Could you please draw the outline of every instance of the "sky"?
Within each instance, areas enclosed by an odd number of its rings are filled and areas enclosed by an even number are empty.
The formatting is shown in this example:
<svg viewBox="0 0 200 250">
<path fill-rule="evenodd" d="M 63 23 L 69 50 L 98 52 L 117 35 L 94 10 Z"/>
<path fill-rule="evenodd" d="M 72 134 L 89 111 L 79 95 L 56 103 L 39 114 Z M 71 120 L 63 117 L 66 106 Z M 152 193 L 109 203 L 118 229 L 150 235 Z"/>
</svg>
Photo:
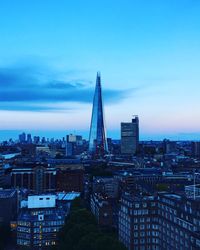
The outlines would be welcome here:
<svg viewBox="0 0 200 250">
<path fill-rule="evenodd" d="M 103 0 L 99 1 L 87 0 L 2 0 L 0 4 L 0 139 L 21 131 L 45 134 L 51 132 L 53 136 L 69 133 L 78 133 L 88 137 L 91 117 L 93 97 L 97 70 L 101 72 L 106 125 L 109 137 L 120 138 L 120 122 L 131 121 L 132 115 L 137 114 L 140 120 L 140 139 L 200 139 L 200 14 L 200 1 L 196 0 Z"/>
</svg>

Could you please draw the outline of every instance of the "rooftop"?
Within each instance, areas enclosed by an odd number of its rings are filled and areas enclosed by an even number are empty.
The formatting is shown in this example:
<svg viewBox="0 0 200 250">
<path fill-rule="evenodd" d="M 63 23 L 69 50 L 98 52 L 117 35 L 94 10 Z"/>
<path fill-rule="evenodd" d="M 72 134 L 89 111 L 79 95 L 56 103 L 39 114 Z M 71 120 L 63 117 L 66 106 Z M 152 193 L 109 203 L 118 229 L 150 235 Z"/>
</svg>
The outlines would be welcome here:
<svg viewBox="0 0 200 250">
<path fill-rule="evenodd" d="M 10 198 L 15 196 L 16 192 L 16 190 L 14 189 L 0 189 L 0 199 L 6 198 Z"/>
</svg>

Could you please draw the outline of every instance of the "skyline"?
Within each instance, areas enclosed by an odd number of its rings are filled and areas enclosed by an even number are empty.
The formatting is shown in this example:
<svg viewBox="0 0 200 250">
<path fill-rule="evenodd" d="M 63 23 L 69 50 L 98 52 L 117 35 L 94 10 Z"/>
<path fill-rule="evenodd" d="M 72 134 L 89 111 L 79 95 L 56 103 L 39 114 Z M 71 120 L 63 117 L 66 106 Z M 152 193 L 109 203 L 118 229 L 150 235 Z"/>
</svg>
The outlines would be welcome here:
<svg viewBox="0 0 200 250">
<path fill-rule="evenodd" d="M 0 63 L 0 140 L 3 130 L 32 131 L 51 131 L 56 134 L 66 131 L 82 133 L 89 136 L 89 128 L 92 111 L 92 99 L 95 87 L 95 77 L 97 70 L 101 71 L 106 125 L 109 137 L 119 138 L 120 130 L 120 122 L 130 122 L 133 115 L 139 115 L 141 138 L 199 139 L 200 135 L 200 108 L 199 97 L 200 89 L 199 80 L 200 53 L 199 49 L 200 37 L 200 19 L 199 15 L 200 3 L 194 0 L 158 1 L 126 1 L 117 3 L 113 1 L 97 3 L 90 1 L 78 1 L 74 2 L 58 1 L 28 1 L 20 1 L 7 1 L 1 4 L 0 12 L 1 34 L 0 49 L 1 56 Z"/>
</svg>

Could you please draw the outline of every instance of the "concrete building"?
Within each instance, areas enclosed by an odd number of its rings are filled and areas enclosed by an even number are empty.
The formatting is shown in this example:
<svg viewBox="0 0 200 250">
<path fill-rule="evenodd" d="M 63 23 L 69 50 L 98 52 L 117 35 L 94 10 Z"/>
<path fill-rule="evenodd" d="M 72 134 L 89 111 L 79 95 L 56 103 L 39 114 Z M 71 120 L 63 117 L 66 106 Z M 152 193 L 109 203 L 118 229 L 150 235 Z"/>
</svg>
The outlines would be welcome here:
<svg viewBox="0 0 200 250">
<path fill-rule="evenodd" d="M 84 170 L 82 169 L 73 169 L 67 168 L 69 169 L 57 169 L 56 182 L 56 190 L 58 191 L 73 192 L 71 191 L 77 192 L 81 192 L 83 191 L 84 181 Z"/>
<path fill-rule="evenodd" d="M 105 196 L 111 198 L 117 198 L 118 196 L 119 182 L 116 178 L 110 177 L 95 177 L 93 180 L 93 192 L 96 193 L 100 193 Z"/>
<path fill-rule="evenodd" d="M 118 224 L 118 205 L 115 199 L 108 198 L 99 194 L 93 193 L 95 194 L 91 195 L 90 201 L 90 205 L 91 211 L 94 215 L 99 225 L 104 226 L 110 227 L 117 228 Z"/>
<path fill-rule="evenodd" d="M 51 246 L 57 245 L 57 234 L 60 229 L 64 224 L 65 218 L 65 211 L 61 208 L 56 206 L 56 195 L 38 195 L 36 196 L 28 196 L 28 201 L 22 203 L 22 207 L 18 216 L 17 221 L 17 244 L 19 248 L 28 247 L 34 250 L 43 249 L 47 249 Z"/>
<path fill-rule="evenodd" d="M 194 141 L 196 142 L 192 142 L 192 156 L 199 159 L 200 157 L 200 141 Z"/>
<path fill-rule="evenodd" d="M 158 237 L 159 231 L 157 211 L 157 204 L 153 196 L 141 197 L 134 197 L 126 192 L 122 197 L 120 206 L 119 211 L 119 240 L 124 243 L 125 246 L 130 250 L 149 249 L 153 249 L 157 250 L 161 248 L 159 248 L 159 242 Z"/>
<path fill-rule="evenodd" d="M 132 122 L 122 122 L 121 125 L 121 153 L 127 155 L 135 155 L 138 149 L 139 143 L 139 120 L 138 116 L 134 116 L 134 117 L 132 120 Z"/>
<path fill-rule="evenodd" d="M 26 166 L 13 168 L 11 174 L 11 183 L 12 187 L 19 188 L 25 188 L 33 192 L 39 193 L 44 192 L 50 192 L 55 191 L 56 185 L 56 169 L 51 167 L 46 164 L 38 163 L 33 163 Z"/>
<path fill-rule="evenodd" d="M 122 241 L 129 250 L 148 250 L 152 249 L 163 250 L 169 250 L 173 249 L 182 250 L 193 250 L 200 249 L 200 212 L 199 214 L 200 204 L 199 200 L 194 200 L 186 198 L 184 195 L 161 193 L 157 196 L 148 196 L 144 197 L 131 195 L 127 193 L 124 193 L 121 200 L 119 211 L 119 240 Z"/>
</svg>

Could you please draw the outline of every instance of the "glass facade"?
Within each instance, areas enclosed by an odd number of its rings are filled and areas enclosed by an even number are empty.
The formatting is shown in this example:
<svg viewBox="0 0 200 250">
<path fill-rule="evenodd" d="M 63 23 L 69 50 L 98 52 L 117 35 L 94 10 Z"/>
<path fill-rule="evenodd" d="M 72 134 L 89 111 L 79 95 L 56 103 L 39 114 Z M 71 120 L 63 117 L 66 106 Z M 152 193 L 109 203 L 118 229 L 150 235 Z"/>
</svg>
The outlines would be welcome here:
<svg viewBox="0 0 200 250">
<path fill-rule="evenodd" d="M 93 106 L 91 124 L 90 128 L 89 145 L 89 152 L 97 156 L 102 156 L 107 152 L 108 152 L 107 142 L 106 135 L 104 120 L 103 103 L 102 99 L 101 82 L 101 77 L 99 72 L 98 71 L 97 75 L 95 92 L 93 102 Z"/>
</svg>

